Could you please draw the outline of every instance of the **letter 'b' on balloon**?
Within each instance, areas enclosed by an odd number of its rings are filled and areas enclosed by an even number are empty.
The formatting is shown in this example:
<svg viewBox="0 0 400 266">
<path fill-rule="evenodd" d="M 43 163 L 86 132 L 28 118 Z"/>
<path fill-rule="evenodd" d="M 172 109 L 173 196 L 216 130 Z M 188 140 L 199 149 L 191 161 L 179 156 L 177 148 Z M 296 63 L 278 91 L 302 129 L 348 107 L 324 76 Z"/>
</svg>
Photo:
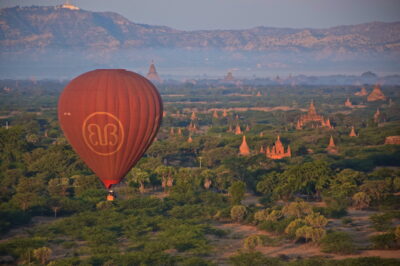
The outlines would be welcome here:
<svg viewBox="0 0 400 266">
<path fill-rule="evenodd" d="M 60 97 L 58 105 L 58 117 L 66 138 L 85 163 L 94 171 L 104 184 L 106 188 L 118 183 L 137 162 L 141 158 L 152 142 L 155 137 L 160 125 L 162 116 L 162 103 L 159 93 L 152 83 L 140 75 L 129 71 L 116 69 L 93 70 L 83 74 L 72 80 L 65 88 Z"/>
</svg>

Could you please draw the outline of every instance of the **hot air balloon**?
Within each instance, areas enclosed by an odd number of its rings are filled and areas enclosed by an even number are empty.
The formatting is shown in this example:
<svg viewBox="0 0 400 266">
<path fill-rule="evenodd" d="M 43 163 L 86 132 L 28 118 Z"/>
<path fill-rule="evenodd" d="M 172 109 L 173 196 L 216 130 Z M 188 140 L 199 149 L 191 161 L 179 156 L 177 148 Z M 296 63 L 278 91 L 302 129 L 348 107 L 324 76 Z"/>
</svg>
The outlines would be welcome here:
<svg viewBox="0 0 400 266">
<path fill-rule="evenodd" d="M 163 111 L 161 97 L 153 84 L 141 75 L 123 69 L 99 69 L 82 74 L 71 81 L 64 89 L 60 97 L 58 105 L 58 117 L 63 131 L 70 144 L 88 166 L 101 180 L 108 190 L 112 185 L 117 184 L 137 162 L 141 158 L 152 142 L 155 137 L 160 125 Z"/>
</svg>

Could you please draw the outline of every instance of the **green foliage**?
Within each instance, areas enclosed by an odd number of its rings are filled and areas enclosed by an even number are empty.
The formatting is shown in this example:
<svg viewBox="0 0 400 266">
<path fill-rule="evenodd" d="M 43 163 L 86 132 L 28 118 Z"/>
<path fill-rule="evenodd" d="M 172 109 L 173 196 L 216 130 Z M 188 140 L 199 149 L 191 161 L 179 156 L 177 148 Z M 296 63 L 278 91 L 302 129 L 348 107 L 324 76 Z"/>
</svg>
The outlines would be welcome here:
<svg viewBox="0 0 400 266">
<path fill-rule="evenodd" d="M 16 258 L 19 258 L 24 255 L 27 251 L 42 247 L 44 246 L 46 242 L 46 238 L 36 237 L 31 237 L 27 238 L 17 238 L 0 243 L 0 254 L 4 256 L 5 255 L 11 255 Z"/>
<path fill-rule="evenodd" d="M 264 245 L 263 244 L 263 240 L 261 236 L 257 235 L 251 235 L 244 239 L 243 248 L 250 251 L 254 250 L 256 247 Z"/>
<path fill-rule="evenodd" d="M 396 249 L 400 247 L 396 241 L 396 235 L 393 233 L 382 233 L 384 234 L 375 235 L 370 238 L 370 239 L 373 244 L 373 248 L 376 249 Z"/>
<path fill-rule="evenodd" d="M 375 214 L 369 217 L 373 225 L 373 228 L 378 231 L 385 231 L 390 229 L 392 225 L 392 219 L 394 218 L 395 214 L 393 213 L 386 213 L 382 214 Z"/>
<path fill-rule="evenodd" d="M 247 252 L 245 253 L 240 253 L 231 257 L 230 258 L 230 262 L 235 266 L 246 266 L 250 265 L 255 266 L 263 266 L 267 265 L 274 266 L 280 266 L 285 264 L 280 260 L 276 258 L 269 258 L 262 255 L 262 253 L 258 252 Z"/>
<path fill-rule="evenodd" d="M 351 254 L 355 252 L 356 248 L 351 237 L 347 233 L 343 232 L 333 232 L 326 234 L 321 240 L 320 245 L 321 243 L 321 251 L 329 253 L 342 254 Z"/>
<path fill-rule="evenodd" d="M 241 202 L 244 196 L 246 190 L 246 186 L 244 182 L 240 181 L 237 181 L 233 183 L 229 189 L 229 194 L 231 198 L 232 204 L 235 205 L 241 204 Z"/>
<path fill-rule="evenodd" d="M 239 222 L 243 221 L 247 213 L 246 207 L 242 205 L 236 205 L 232 207 L 230 212 L 231 218 L 234 221 Z"/>
</svg>

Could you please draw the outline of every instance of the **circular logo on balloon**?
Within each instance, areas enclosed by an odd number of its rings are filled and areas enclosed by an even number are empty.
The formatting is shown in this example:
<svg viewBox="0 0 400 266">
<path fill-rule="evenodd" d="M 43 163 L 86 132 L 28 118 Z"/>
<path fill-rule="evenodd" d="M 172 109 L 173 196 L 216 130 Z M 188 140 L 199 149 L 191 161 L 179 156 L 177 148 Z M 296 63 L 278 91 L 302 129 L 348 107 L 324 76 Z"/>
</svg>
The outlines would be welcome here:
<svg viewBox="0 0 400 266">
<path fill-rule="evenodd" d="M 124 141 L 124 129 L 122 124 L 120 120 L 114 115 L 110 113 L 106 112 L 95 112 L 86 117 L 83 123 L 82 132 L 84 141 L 87 146 L 95 153 L 99 155 L 105 156 L 109 156 L 114 154 L 120 150 Z"/>
</svg>

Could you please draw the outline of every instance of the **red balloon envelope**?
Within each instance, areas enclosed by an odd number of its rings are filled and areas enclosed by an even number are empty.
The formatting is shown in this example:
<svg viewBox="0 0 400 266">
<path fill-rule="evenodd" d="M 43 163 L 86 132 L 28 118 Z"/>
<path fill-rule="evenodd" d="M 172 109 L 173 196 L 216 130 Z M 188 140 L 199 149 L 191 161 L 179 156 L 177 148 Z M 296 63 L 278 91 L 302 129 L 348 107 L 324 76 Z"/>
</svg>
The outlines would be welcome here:
<svg viewBox="0 0 400 266">
<path fill-rule="evenodd" d="M 116 69 L 93 70 L 83 74 L 72 80 L 65 88 L 59 100 L 58 109 L 58 117 L 62 128 L 67 139 L 86 164 L 91 168 L 102 181 L 107 188 L 118 183 L 143 155 L 152 142 L 160 126 L 162 115 L 162 103 L 159 93 L 152 83 L 140 75 L 129 71 Z"/>
</svg>

